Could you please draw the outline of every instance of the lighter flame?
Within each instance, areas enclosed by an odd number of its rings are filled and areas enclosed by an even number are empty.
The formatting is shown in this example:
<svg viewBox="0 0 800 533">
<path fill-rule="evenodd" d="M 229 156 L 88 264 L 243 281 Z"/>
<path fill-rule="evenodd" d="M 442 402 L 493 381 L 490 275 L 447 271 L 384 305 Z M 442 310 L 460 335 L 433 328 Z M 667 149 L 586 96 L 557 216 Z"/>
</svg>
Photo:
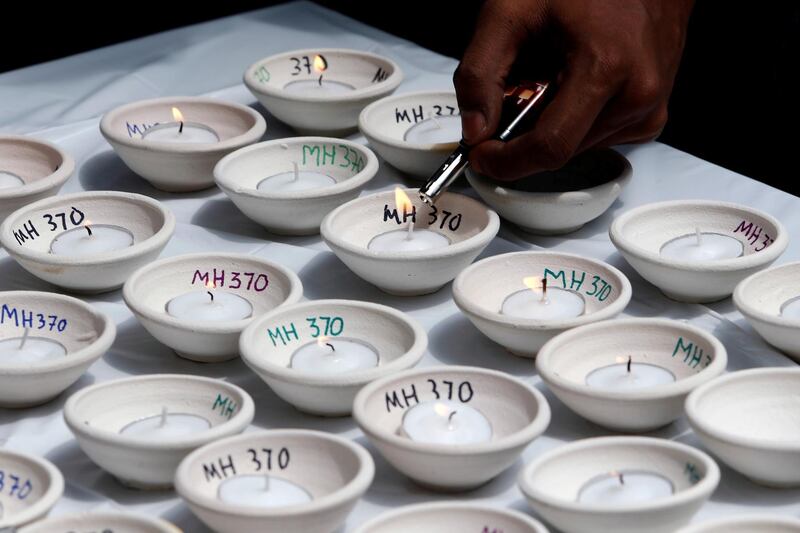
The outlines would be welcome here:
<svg viewBox="0 0 800 533">
<path fill-rule="evenodd" d="M 171 108 L 174 121 L 179 122 L 184 122 L 184 118 L 183 115 L 180 110 L 176 107 Z"/>
<path fill-rule="evenodd" d="M 316 55 L 314 58 L 313 63 L 314 68 L 316 71 L 321 73 L 327 69 L 327 63 L 324 57 L 320 55 Z"/>
<path fill-rule="evenodd" d="M 406 193 L 400 188 L 396 186 L 395 191 L 395 199 L 396 205 L 398 212 L 402 212 L 407 213 L 413 211 L 413 205 L 410 199 Z"/>
</svg>

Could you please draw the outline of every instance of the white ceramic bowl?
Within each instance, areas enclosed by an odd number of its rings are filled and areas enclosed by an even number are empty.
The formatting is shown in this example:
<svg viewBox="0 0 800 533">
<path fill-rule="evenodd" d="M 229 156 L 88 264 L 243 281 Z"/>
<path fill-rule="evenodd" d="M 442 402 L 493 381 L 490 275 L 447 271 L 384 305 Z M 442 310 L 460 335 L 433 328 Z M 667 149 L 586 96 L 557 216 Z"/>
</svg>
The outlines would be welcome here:
<svg viewBox="0 0 800 533">
<path fill-rule="evenodd" d="M 64 419 L 83 450 L 92 461 L 128 486 L 145 489 L 162 489 L 171 487 L 175 471 L 181 460 L 193 450 L 220 438 L 241 433 L 254 418 L 254 404 L 252 399 L 243 389 L 221 380 L 187 375 L 155 374 L 103 382 L 82 389 L 70 397 L 64 407 Z M 155 438 L 119 433 L 130 423 L 159 415 L 166 406 L 168 413 L 193 415 L 206 418 L 210 425 L 209 429 L 182 436 Z"/>
<path fill-rule="evenodd" d="M 783 516 L 772 514 L 762 515 L 740 515 L 693 524 L 681 529 L 676 533 L 800 533 L 800 519 L 789 516 Z"/>
<path fill-rule="evenodd" d="M 366 384 L 380 378 L 415 366 L 424 355 L 427 345 L 427 335 L 423 327 L 408 315 L 387 306 L 352 300 L 315 300 L 283 307 L 254 320 L 241 335 L 240 350 L 245 363 L 265 381 L 276 394 L 302 411 L 327 416 L 349 416 L 357 392 Z M 291 368 L 292 356 L 298 348 L 321 339 L 334 340 L 338 337 L 358 340 L 370 345 L 379 355 L 379 366 L 370 369 L 353 371 L 337 375 L 318 375 Z"/>
<path fill-rule="evenodd" d="M 390 96 L 377 101 L 364 108 L 359 117 L 359 129 L 379 155 L 389 163 L 401 171 L 414 177 L 427 179 L 456 148 L 460 139 L 460 112 L 454 91 L 424 91 Z M 431 116 L 437 120 L 457 121 L 457 135 L 452 142 L 429 142 L 423 143 L 405 139 L 406 135 L 412 127 L 426 120 L 438 127 L 450 132 L 455 125 L 431 122 Z"/>
<path fill-rule="evenodd" d="M 615 219 L 609 230 L 611 240 L 623 256 L 640 275 L 674 300 L 693 303 L 718 301 L 729 296 L 739 282 L 748 276 L 768 266 L 780 256 L 788 245 L 788 234 L 783 225 L 770 215 L 743 205 L 705 200 L 681 200 L 648 204 L 629 210 Z M 660 252 L 662 245 L 678 237 L 694 234 L 697 228 L 702 232 L 722 234 L 739 240 L 743 246 L 743 255 L 735 258 L 712 261 L 682 261 L 661 257 Z"/>
<path fill-rule="evenodd" d="M 677 442 L 645 437 L 602 437 L 582 440 L 563 445 L 539 456 L 522 471 L 519 478 L 520 488 L 528 502 L 539 516 L 564 533 L 640 533 L 645 530 L 651 533 L 672 533 L 678 528 L 688 523 L 717 487 L 720 479 L 719 468 L 708 455 L 694 448 Z M 579 494 L 586 483 L 603 476 L 635 472 L 656 473 L 672 483 L 674 494 L 646 501 L 623 503 L 615 505 L 579 502 Z"/>
<path fill-rule="evenodd" d="M 353 199 L 375 175 L 378 169 L 377 157 L 368 148 L 351 141 L 322 137 L 297 137 L 263 142 L 236 151 L 223 158 L 215 167 L 214 172 L 217 184 L 222 190 L 245 215 L 273 233 L 295 235 L 317 234 L 322 220 L 329 212 L 343 203 Z M 314 171 L 330 176 L 337 182 L 327 187 L 298 191 L 264 191 L 256 189 L 260 182 L 270 176 L 292 171 L 296 162 L 300 171 Z"/>
<path fill-rule="evenodd" d="M 795 360 L 800 362 L 800 319 L 781 316 L 782 306 L 788 301 L 800 297 L 800 261 L 778 266 L 753 274 L 738 284 L 733 294 L 734 304 L 758 333 L 770 344 L 783 351 Z"/>
<path fill-rule="evenodd" d="M 0 448 L 0 468 L 6 481 L 5 488 L 0 494 L 0 508 L 3 512 L 0 516 L 0 531 L 14 531 L 19 527 L 45 517 L 64 492 L 64 479 L 60 471 L 51 463 L 45 459 L 22 453 Z M 15 483 L 12 475 L 18 479 Z"/>
<path fill-rule="evenodd" d="M 401 83 L 403 76 L 399 66 L 388 58 L 367 52 L 345 49 L 307 49 L 284 52 L 264 58 L 251 65 L 244 73 L 244 83 L 266 109 L 275 117 L 303 133 L 339 136 L 355 129 L 359 114 L 366 105 L 393 92 Z M 315 92 L 313 86 L 319 79 L 321 74 L 324 80 L 347 85 L 355 89 L 333 94 L 325 91 Z M 286 85 L 300 83 L 311 85 L 307 92 L 296 91 Z M 315 59 L 319 56 L 325 59 L 316 66 Z M 321 72 L 318 66 L 325 66 Z"/>
<path fill-rule="evenodd" d="M 695 390 L 686 400 L 686 414 L 693 429 L 705 446 L 725 463 L 759 484 L 776 487 L 800 487 L 800 406 L 800 368 L 765 368 L 737 371 L 718 378 Z"/>
<path fill-rule="evenodd" d="M 0 188 L 0 221 L 21 206 L 55 194 L 72 174 L 75 166 L 73 158 L 55 145 L 45 141 L 24 136 L 10 135 L 0 135 L 0 171 L 14 174 L 25 183 L 20 187 Z"/>
<path fill-rule="evenodd" d="M 546 341 L 560 333 L 574 327 L 614 317 L 625 309 L 630 300 L 632 292 L 630 283 L 622 272 L 610 265 L 598 260 L 567 253 L 530 251 L 502 254 L 483 259 L 462 271 L 453 283 L 453 298 L 458 307 L 481 332 L 516 355 L 533 358 Z M 503 302 L 511 294 L 526 288 L 522 279 L 532 276 L 546 278 L 550 287 L 570 289 L 580 294 L 585 301 L 585 313 L 574 318 L 546 320 L 514 317 L 501 313 Z"/>
<path fill-rule="evenodd" d="M 374 463 L 369 453 L 361 446 L 348 439 L 321 432 L 304 430 L 279 429 L 254 432 L 221 440 L 207 445 L 191 454 L 181 464 L 175 476 L 176 490 L 196 515 L 213 530 L 222 533 L 284 533 L 289 532 L 330 533 L 340 528 L 359 498 L 366 492 L 374 476 Z M 230 470 L 222 471 L 217 467 L 223 462 L 235 464 L 235 475 L 269 475 L 295 483 L 306 490 L 313 498 L 312 502 L 272 508 L 233 505 L 217 498 L 220 482 L 231 477 Z M 267 464 L 264 450 L 272 450 L 275 460 Z M 262 451 L 254 462 L 251 450 Z M 286 457 L 286 462 L 281 465 L 278 456 Z"/>
<path fill-rule="evenodd" d="M 103 533 L 181 533 L 182 530 L 170 523 L 160 519 L 140 514 L 106 511 L 86 512 L 66 515 L 62 515 L 41 520 L 20 529 L 18 533 L 73 533 L 80 532 Z"/>
<path fill-rule="evenodd" d="M 66 349 L 67 355 L 61 358 L 35 362 L 22 358 L 15 360 L 3 359 L 0 363 L 0 407 L 27 407 L 49 401 L 77 381 L 94 361 L 102 357 L 112 344 L 116 335 L 116 326 L 109 317 L 83 301 L 69 296 L 48 292 L 26 291 L 0 292 L 0 340 L 21 337 L 29 330 L 29 338 L 44 338 L 58 342 Z"/>
<path fill-rule="evenodd" d="M 245 254 L 215 253 L 203 252 L 172 257 L 153 262 L 134 272 L 123 287 L 123 299 L 149 333 L 182 357 L 199 362 L 219 362 L 239 357 L 239 337 L 243 329 L 257 317 L 280 306 L 297 302 L 302 296 L 302 283 L 296 274 L 287 268 L 272 262 Z M 211 284 L 213 292 L 232 293 L 248 301 L 253 309 L 251 317 L 242 320 L 206 321 L 177 318 L 167 313 L 166 306 L 171 299 L 186 293 L 206 289 Z"/>
<path fill-rule="evenodd" d="M 537 354 L 536 365 L 538 374 L 558 398 L 571 409 L 588 420 L 614 430 L 629 432 L 649 431 L 670 423 L 682 415 L 686 397 L 692 390 L 723 373 L 727 363 L 726 349 L 714 336 L 696 327 L 678 321 L 655 318 L 635 318 L 604 321 L 586 325 L 564 332 L 547 342 Z M 613 365 L 620 365 L 620 374 L 625 376 L 628 356 L 634 364 L 655 365 L 670 372 L 676 378 L 675 382 L 630 390 L 589 386 L 586 378 L 594 370 Z M 632 377 L 637 378 L 636 367 L 632 367 Z"/>
<path fill-rule="evenodd" d="M 575 157 L 563 169 L 539 173 L 515 182 L 498 182 L 468 169 L 467 174 L 468 181 L 485 202 L 498 212 L 501 217 L 532 233 L 546 235 L 571 233 L 602 214 L 614 203 L 630 180 L 632 175 L 631 165 L 625 157 L 610 149 L 589 150 Z"/>
<path fill-rule="evenodd" d="M 120 287 L 136 269 L 155 260 L 169 241 L 175 229 L 175 216 L 158 201 L 139 194 L 106 191 L 62 195 L 43 199 L 23 207 L 8 216 L 0 227 L 0 242 L 12 258 L 32 274 L 52 284 L 75 292 L 90 293 L 106 292 Z M 134 245 L 120 250 L 81 256 L 57 255 L 50 253 L 51 241 L 64 231 L 84 226 L 88 223 L 121 226 L 133 235 Z"/>
<path fill-rule="evenodd" d="M 139 101 L 118 107 L 105 114 L 100 122 L 100 131 L 126 165 L 158 189 L 173 192 L 183 192 L 204 189 L 214 185 L 213 167 L 225 155 L 237 149 L 259 141 L 265 133 L 267 125 L 263 117 L 252 108 L 239 104 L 206 97 L 165 97 Z M 171 109 L 177 107 L 184 114 L 185 124 L 202 124 L 213 129 L 219 138 L 219 142 L 188 143 L 150 140 L 142 135 L 153 125 L 174 122 Z"/>
<path fill-rule="evenodd" d="M 442 366 L 415 369 L 388 376 L 367 385 L 356 395 L 352 415 L 364 433 L 390 464 L 420 485 L 443 491 L 457 491 L 473 489 L 491 480 L 513 464 L 528 445 L 545 431 L 550 421 L 550 409 L 543 395 L 527 384 L 502 372 L 466 366 Z M 400 433 L 403 417 L 408 408 L 423 402 L 442 399 L 462 403 L 479 411 L 492 425 L 492 439 L 486 442 L 454 445 L 430 443 L 414 441 Z"/>
<path fill-rule="evenodd" d="M 433 208 L 424 204 L 415 191 L 405 190 L 415 209 L 415 228 L 433 230 L 447 237 L 451 244 L 444 247 L 419 251 L 374 251 L 368 248 L 370 241 L 376 236 L 386 232 L 405 229 L 412 216 L 409 211 L 407 221 L 395 208 L 395 192 L 389 191 L 358 198 L 335 209 L 323 221 L 321 228 L 322 237 L 333 251 L 355 274 L 386 292 L 398 295 L 418 295 L 434 292 L 450 281 L 477 257 L 499 231 L 499 216 L 481 203 L 464 195 L 449 193 L 442 194 Z"/>
<path fill-rule="evenodd" d="M 450 501 L 409 505 L 384 513 L 356 529 L 353 533 L 407 533 L 411 531 L 423 531 L 427 533 L 462 533 L 466 531 L 504 533 L 549 533 L 541 523 L 527 515 L 514 510 L 494 507 L 488 505 L 469 502 Z"/>
</svg>

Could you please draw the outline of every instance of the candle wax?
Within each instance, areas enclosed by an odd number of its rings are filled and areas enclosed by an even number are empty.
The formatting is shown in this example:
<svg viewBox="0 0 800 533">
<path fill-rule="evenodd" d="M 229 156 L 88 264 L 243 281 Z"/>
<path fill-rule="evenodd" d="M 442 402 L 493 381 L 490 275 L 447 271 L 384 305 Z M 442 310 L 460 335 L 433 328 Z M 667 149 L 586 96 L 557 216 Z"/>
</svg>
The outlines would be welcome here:
<svg viewBox="0 0 800 533">
<path fill-rule="evenodd" d="M 0 189 L 7 189 L 19 187 L 25 185 L 24 180 L 18 175 L 8 171 L 4 171 L 0 170 Z"/>
<path fill-rule="evenodd" d="M 299 170 L 295 178 L 295 173 L 291 171 L 280 173 L 266 178 L 258 183 L 257 189 L 261 191 L 282 192 L 302 191 L 329 187 L 336 184 L 336 181 L 328 175 L 319 172 L 304 170 Z"/>
<path fill-rule="evenodd" d="M 786 317 L 784 318 L 800 319 L 800 296 L 798 296 L 788 300 L 782 305 L 781 310 L 781 316 Z"/>
<path fill-rule="evenodd" d="M 210 322 L 217 321 L 242 320 L 252 316 L 252 306 L 248 300 L 236 294 L 230 292 L 217 290 L 195 290 L 180 295 L 170 300 L 166 305 L 166 312 L 173 317 L 186 320 Z M 214 294 L 212 298 L 209 293 Z"/>
<path fill-rule="evenodd" d="M 576 292 L 548 286 L 546 293 L 546 298 L 543 299 L 542 289 L 524 289 L 513 293 L 506 298 L 501 307 L 501 313 L 505 315 L 528 319 L 553 320 L 577 317 L 584 313 L 585 305 L 583 297 Z"/>
<path fill-rule="evenodd" d="M 72 256 L 85 256 L 104 253 L 119 250 L 133 245 L 134 241 L 133 235 L 127 230 L 119 226 L 102 224 L 93 224 L 89 226 L 91 232 L 91 236 L 84 225 L 63 232 L 55 237 L 50 246 L 50 253 L 57 255 Z"/>
<path fill-rule="evenodd" d="M 272 508 L 302 504 L 312 501 L 312 497 L 305 489 L 290 481 L 277 477 L 265 475 L 239 475 L 222 482 L 219 486 L 217 495 L 220 500 L 233 505 Z"/>
<path fill-rule="evenodd" d="M 23 337 L 17 337 L 0 340 L 0 363 L 22 363 L 29 364 L 58 359 L 66 356 L 67 352 L 66 348 L 59 342 L 43 337 L 36 337 L 28 336 L 23 346 L 21 347 Z"/>
<path fill-rule="evenodd" d="M 213 129 L 203 124 L 187 122 L 184 122 L 182 131 L 180 131 L 180 122 L 167 122 L 169 123 L 158 124 L 149 128 L 142 134 L 142 138 L 148 141 L 160 142 L 183 143 L 215 143 L 219 141 L 219 137 Z"/>
<path fill-rule="evenodd" d="M 489 441 L 492 437 L 492 428 L 487 418 L 478 410 L 462 403 L 445 400 L 438 400 L 419 403 L 404 413 L 402 424 L 402 432 L 413 441 L 435 444 L 458 445 L 474 444 Z"/>
<path fill-rule="evenodd" d="M 622 472 L 624 483 L 620 481 L 619 476 L 615 473 L 610 473 L 590 480 L 579 490 L 578 502 L 607 507 L 616 507 L 645 502 L 649 502 L 667 497 L 673 494 L 674 488 L 670 480 L 654 472 Z"/>
<path fill-rule="evenodd" d="M 405 252 L 426 250 L 445 247 L 450 244 L 450 240 L 443 235 L 435 231 L 426 229 L 415 229 L 409 237 L 408 229 L 390 231 L 376 236 L 369 242 L 368 249 L 375 251 L 398 252 Z"/>
<path fill-rule="evenodd" d="M 413 125 L 404 133 L 404 140 L 409 143 L 418 144 L 453 143 L 459 142 L 462 136 L 461 119 L 459 115 L 430 117 L 429 118 Z"/>
<path fill-rule="evenodd" d="M 208 420 L 200 416 L 186 413 L 167 413 L 165 422 L 163 414 L 154 415 L 129 423 L 121 429 L 120 433 L 128 436 L 159 439 L 180 437 L 202 432 L 210 428 L 211 424 Z"/>
<path fill-rule="evenodd" d="M 283 86 L 285 91 L 301 95 L 331 95 L 348 93 L 356 89 L 352 85 L 342 82 L 324 79 L 320 82 L 318 78 L 292 81 Z"/>
<path fill-rule="evenodd" d="M 290 367 L 303 372 L 320 376 L 331 375 L 340 375 L 352 372 L 376 367 L 379 363 L 379 356 L 374 348 L 363 342 L 355 339 L 339 338 L 329 338 L 321 342 L 313 341 L 297 349 L 292 356 Z"/>
<path fill-rule="evenodd" d="M 693 233 L 670 240 L 663 245 L 660 251 L 661 256 L 670 259 L 681 261 L 710 261 L 727 259 L 739 257 L 743 254 L 743 245 L 739 240 L 729 236 L 715 233 L 700 233 L 700 239 L 698 244 L 697 233 Z"/>
<path fill-rule="evenodd" d="M 586 379 L 586 384 L 594 388 L 613 390 L 630 390 L 646 388 L 675 382 L 676 378 L 674 374 L 665 368 L 652 364 L 632 362 L 630 366 L 631 370 L 627 372 L 627 362 L 600 367 L 587 374 Z"/>
</svg>

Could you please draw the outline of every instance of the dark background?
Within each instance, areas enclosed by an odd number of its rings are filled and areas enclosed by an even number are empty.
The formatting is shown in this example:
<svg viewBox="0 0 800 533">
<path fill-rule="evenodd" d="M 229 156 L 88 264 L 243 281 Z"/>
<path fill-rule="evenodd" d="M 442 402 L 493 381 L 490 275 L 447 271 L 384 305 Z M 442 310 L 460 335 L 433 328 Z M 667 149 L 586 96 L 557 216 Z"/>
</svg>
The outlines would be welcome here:
<svg viewBox="0 0 800 533">
<path fill-rule="evenodd" d="M 774 1 L 698 0 L 691 19 L 684 58 L 670 103 L 670 120 L 659 140 L 675 147 L 800 196 L 800 183 L 793 156 L 798 135 L 796 129 L 800 115 L 798 72 L 800 64 L 800 1 Z M 34 3 L 5 13 L 4 31 L 0 32 L 0 71 L 10 70 L 177 27 L 278 3 L 273 1 L 228 0 L 220 3 L 171 4 L 144 0 L 136 3 L 116 3 L 108 8 L 114 13 L 95 12 L 88 16 L 74 3 Z M 458 58 L 468 42 L 480 2 L 475 0 L 441 0 L 394 2 L 378 1 L 366 2 L 319 0 L 320 4 L 441 53 Z"/>
</svg>

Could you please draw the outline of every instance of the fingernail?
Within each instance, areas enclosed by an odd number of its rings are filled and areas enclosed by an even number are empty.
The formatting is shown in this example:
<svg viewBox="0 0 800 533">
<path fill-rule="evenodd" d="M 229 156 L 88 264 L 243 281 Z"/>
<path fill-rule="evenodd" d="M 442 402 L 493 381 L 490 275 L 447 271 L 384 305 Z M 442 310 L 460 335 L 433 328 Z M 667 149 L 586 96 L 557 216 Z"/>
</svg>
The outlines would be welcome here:
<svg viewBox="0 0 800 533">
<path fill-rule="evenodd" d="M 466 111 L 461 114 L 462 126 L 462 133 L 465 140 L 468 144 L 480 137 L 486 127 L 486 120 L 482 112 L 478 111 Z"/>
</svg>

